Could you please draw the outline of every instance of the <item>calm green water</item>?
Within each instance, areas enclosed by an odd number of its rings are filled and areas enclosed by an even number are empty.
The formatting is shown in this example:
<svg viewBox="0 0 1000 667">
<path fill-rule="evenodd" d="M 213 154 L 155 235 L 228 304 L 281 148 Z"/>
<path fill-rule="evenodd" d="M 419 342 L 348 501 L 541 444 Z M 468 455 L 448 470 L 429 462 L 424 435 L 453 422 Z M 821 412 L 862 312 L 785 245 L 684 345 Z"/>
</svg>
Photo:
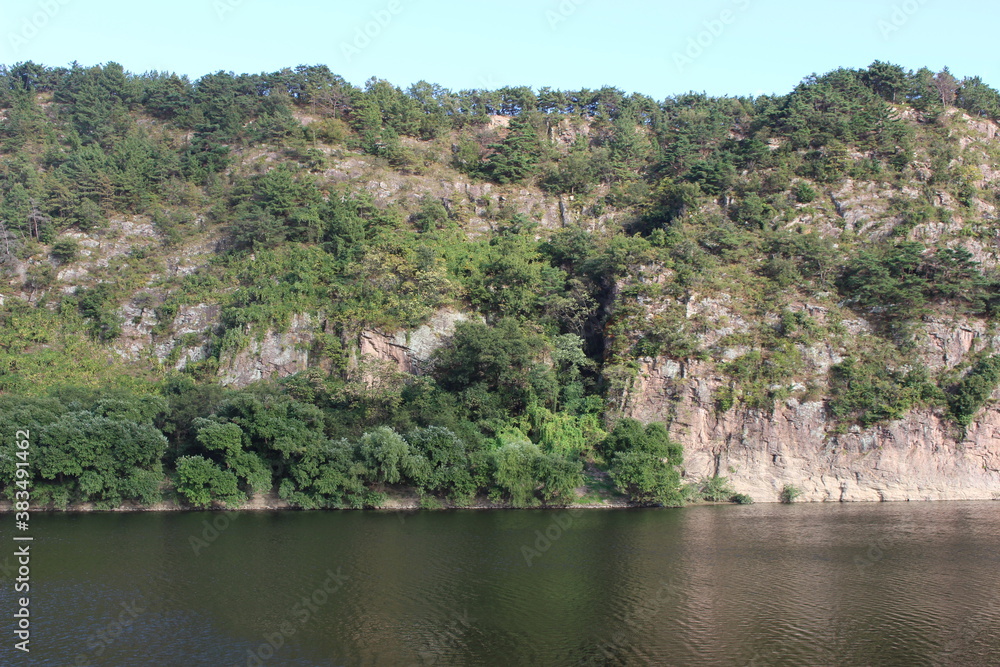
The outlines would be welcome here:
<svg viewBox="0 0 1000 667">
<path fill-rule="evenodd" d="M 28 658 L 12 650 L 12 584 L 4 581 L 0 604 L 5 620 L 0 665 L 13 665 L 431 665 L 1000 665 L 1000 503 L 752 506 L 628 511 L 473 511 L 402 514 L 365 512 L 242 514 L 230 522 L 221 514 L 46 515 L 33 517 L 32 652 Z M 3 555 L 11 552 L 11 515 L 0 515 Z M 216 536 L 204 526 L 214 519 L 223 528 Z"/>
</svg>

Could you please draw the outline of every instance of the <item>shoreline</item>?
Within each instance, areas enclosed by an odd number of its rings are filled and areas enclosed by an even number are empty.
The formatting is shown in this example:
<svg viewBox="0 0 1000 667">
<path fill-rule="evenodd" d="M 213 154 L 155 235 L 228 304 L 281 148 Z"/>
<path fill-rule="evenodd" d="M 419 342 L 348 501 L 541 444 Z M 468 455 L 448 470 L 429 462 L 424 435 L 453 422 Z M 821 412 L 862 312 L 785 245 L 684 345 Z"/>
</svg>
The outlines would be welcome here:
<svg viewBox="0 0 1000 667">
<path fill-rule="evenodd" d="M 422 511 L 433 512 L 453 510 L 554 510 L 571 511 L 580 509 L 599 510 L 652 508 L 657 506 L 639 504 L 623 501 L 614 501 L 607 503 L 595 503 L 564 505 L 543 505 L 532 507 L 517 507 L 507 504 L 485 501 L 477 502 L 467 505 L 459 505 L 444 503 L 439 507 L 428 508 L 420 506 L 419 502 L 391 502 L 382 507 L 356 508 L 349 507 L 305 509 L 292 506 L 283 501 L 273 502 L 250 502 L 240 506 L 230 507 L 221 504 L 202 508 L 184 505 L 171 501 L 163 501 L 150 506 L 132 505 L 123 505 L 112 508 L 97 508 L 92 502 L 59 508 L 52 506 L 31 507 L 28 511 L 34 513 L 123 513 L 228 512 L 307 512 L 330 511 L 393 512 L 409 512 Z M 0 515 L 14 514 L 11 502 L 3 501 L 0 504 Z M 731 503 L 699 503 L 703 504 L 733 504 Z"/>
<path fill-rule="evenodd" d="M 617 499 L 602 503 L 586 503 L 566 505 L 543 505 L 532 507 L 517 507 L 485 500 L 466 505 L 443 504 L 439 507 L 429 508 L 421 507 L 418 500 L 398 499 L 382 507 L 372 508 L 328 508 L 306 509 L 293 507 L 280 499 L 274 502 L 259 498 L 240 506 L 232 507 L 217 505 L 203 508 L 188 506 L 172 501 L 163 501 L 149 506 L 123 505 L 112 508 L 97 508 L 91 503 L 72 505 L 62 509 L 51 506 L 43 507 L 32 507 L 28 511 L 34 513 L 76 513 L 80 514 L 99 513 L 132 513 L 263 512 L 319 512 L 323 511 L 398 512 L 435 512 L 455 510 L 530 510 L 553 511 L 651 509 L 682 509 L 707 506 L 740 506 L 735 503 L 702 501 L 676 507 L 669 507 L 636 503 Z M 850 505 L 918 503 L 987 502 L 1000 502 L 999 498 L 955 498 L 951 499 L 879 500 L 867 501 L 797 501 L 787 504 L 808 505 Z M 3 500 L 0 504 L 0 515 L 14 513 L 12 503 Z M 774 505 L 783 503 L 765 501 L 757 504 Z"/>
</svg>

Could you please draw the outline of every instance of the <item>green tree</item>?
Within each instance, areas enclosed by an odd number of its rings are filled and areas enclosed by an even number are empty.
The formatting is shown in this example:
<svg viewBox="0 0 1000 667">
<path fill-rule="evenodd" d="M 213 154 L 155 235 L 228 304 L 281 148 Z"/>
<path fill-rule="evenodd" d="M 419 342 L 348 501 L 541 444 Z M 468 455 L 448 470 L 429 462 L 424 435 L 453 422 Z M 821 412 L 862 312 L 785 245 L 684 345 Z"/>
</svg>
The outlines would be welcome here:
<svg viewBox="0 0 1000 667">
<path fill-rule="evenodd" d="M 958 91 L 956 105 L 972 115 L 995 119 L 1000 118 L 1000 92 L 983 82 L 979 76 L 964 79 Z"/>
<path fill-rule="evenodd" d="M 429 479 L 430 473 L 429 464 L 423 456 L 412 452 L 406 440 L 389 427 L 381 427 L 364 435 L 359 444 L 359 454 L 361 459 L 372 473 L 372 480 L 382 484 L 396 484 L 410 480 L 421 486 Z"/>
<path fill-rule="evenodd" d="M 976 363 L 951 391 L 948 397 L 948 404 L 952 416 L 959 425 L 965 428 L 971 425 L 977 413 L 987 402 L 1000 383 L 1000 356 L 989 356 Z"/>
<path fill-rule="evenodd" d="M 197 507 L 208 507 L 214 500 L 233 506 L 245 501 L 247 497 L 239 491 L 237 477 L 233 472 L 221 469 L 217 464 L 200 456 L 186 456 L 177 460 L 177 490 L 188 502 Z"/>
<path fill-rule="evenodd" d="M 892 103 L 902 100 L 907 88 L 907 78 L 905 70 L 900 66 L 875 60 L 861 75 L 861 80 L 885 100 Z"/>
<path fill-rule="evenodd" d="M 458 393 L 474 418 L 489 419 L 505 419 L 509 416 L 522 414 L 536 394 L 536 385 L 541 354 L 547 349 L 545 339 L 511 319 L 503 319 L 492 327 L 477 321 L 463 322 L 458 325 L 451 343 L 435 351 L 433 359 L 433 375 L 442 388 Z"/>
<path fill-rule="evenodd" d="M 522 182 L 535 173 L 541 154 L 541 144 L 534 126 L 525 118 L 517 116 L 510 121 L 509 130 L 506 137 L 499 143 L 491 145 L 490 149 L 494 151 L 487 159 L 483 169 L 487 176 L 498 183 L 502 184 Z"/>
<path fill-rule="evenodd" d="M 636 420 L 628 418 L 620 420 L 598 449 L 610 463 L 610 473 L 617 486 L 634 500 L 643 503 L 655 503 L 670 506 L 682 504 L 680 475 L 675 466 L 682 464 L 683 454 L 682 447 L 671 440 L 664 425 L 660 423 L 651 423 L 644 427 Z"/>
</svg>

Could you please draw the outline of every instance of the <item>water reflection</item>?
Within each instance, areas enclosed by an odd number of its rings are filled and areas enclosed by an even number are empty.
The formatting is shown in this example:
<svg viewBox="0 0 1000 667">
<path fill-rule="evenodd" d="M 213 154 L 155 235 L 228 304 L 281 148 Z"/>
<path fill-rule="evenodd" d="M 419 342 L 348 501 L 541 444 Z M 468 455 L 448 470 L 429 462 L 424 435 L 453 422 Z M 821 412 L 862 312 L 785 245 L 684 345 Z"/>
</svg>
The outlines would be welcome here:
<svg viewBox="0 0 1000 667">
<path fill-rule="evenodd" d="M 1000 563 L 1000 505 L 993 503 L 706 507 L 672 510 L 551 512 L 333 513 L 244 514 L 223 521 L 218 514 L 58 515 L 38 517 L 34 565 L 32 665 L 495 665 L 1000 665 L 1000 596 L 995 582 Z M 0 664 L 13 664 L 11 643 L 0 646 Z M 4 585 L 0 603 L 9 610 L 14 593 Z"/>
</svg>

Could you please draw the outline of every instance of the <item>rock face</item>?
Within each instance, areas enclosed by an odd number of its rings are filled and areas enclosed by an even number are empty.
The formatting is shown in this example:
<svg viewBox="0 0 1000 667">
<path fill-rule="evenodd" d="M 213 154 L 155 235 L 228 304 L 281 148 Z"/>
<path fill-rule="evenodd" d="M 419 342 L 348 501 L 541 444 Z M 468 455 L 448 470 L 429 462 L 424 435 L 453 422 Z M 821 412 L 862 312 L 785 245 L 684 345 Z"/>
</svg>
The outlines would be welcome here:
<svg viewBox="0 0 1000 667">
<path fill-rule="evenodd" d="M 457 324 L 470 319 L 467 314 L 451 309 L 443 309 L 435 314 L 427 323 L 412 331 L 403 331 L 390 335 L 376 331 L 364 331 L 360 336 L 358 348 L 361 355 L 367 355 L 391 363 L 401 372 L 419 374 L 425 370 L 432 352 L 446 342 L 454 333 Z"/>
<path fill-rule="evenodd" d="M 875 428 L 836 433 L 824 402 L 801 402 L 793 398 L 776 406 L 772 413 L 754 410 L 732 410 L 719 414 L 712 395 L 727 380 L 706 363 L 681 364 L 663 359 L 645 363 L 630 395 L 625 413 L 643 421 L 667 421 L 672 437 L 685 446 L 685 476 L 692 480 L 717 474 L 728 478 L 737 492 L 748 494 L 759 502 L 776 502 L 785 484 L 799 488 L 805 501 L 851 501 L 1000 499 L 1000 411 L 989 408 L 962 438 L 955 426 L 930 411 L 916 411 L 901 420 Z"/>
<path fill-rule="evenodd" d="M 273 376 L 284 377 L 306 370 L 309 364 L 309 350 L 314 340 L 314 328 L 312 318 L 306 314 L 301 314 L 294 317 L 286 333 L 267 332 L 261 339 L 256 339 L 231 357 L 224 357 L 220 364 L 220 380 L 223 385 L 244 386 L 252 382 Z"/>
<path fill-rule="evenodd" d="M 235 354 L 223 355 L 219 371 L 221 384 L 242 387 L 256 381 L 273 377 L 285 377 L 305 370 L 316 363 L 309 356 L 322 318 L 301 314 L 295 316 L 286 332 L 267 331 L 262 337 L 254 339 Z M 470 319 L 467 314 L 454 310 L 444 309 L 435 314 L 427 323 L 412 331 L 403 331 L 391 334 L 371 330 L 362 332 L 356 342 L 358 353 L 388 364 L 392 369 L 405 373 L 419 374 L 424 371 L 432 352 L 452 336 L 458 323 Z M 175 321 L 179 331 L 192 332 L 201 330 L 205 308 L 182 309 Z M 203 347 L 184 348 L 177 362 L 178 366 L 203 357 Z M 164 357 L 170 351 L 168 347 L 156 352 Z"/>
</svg>

